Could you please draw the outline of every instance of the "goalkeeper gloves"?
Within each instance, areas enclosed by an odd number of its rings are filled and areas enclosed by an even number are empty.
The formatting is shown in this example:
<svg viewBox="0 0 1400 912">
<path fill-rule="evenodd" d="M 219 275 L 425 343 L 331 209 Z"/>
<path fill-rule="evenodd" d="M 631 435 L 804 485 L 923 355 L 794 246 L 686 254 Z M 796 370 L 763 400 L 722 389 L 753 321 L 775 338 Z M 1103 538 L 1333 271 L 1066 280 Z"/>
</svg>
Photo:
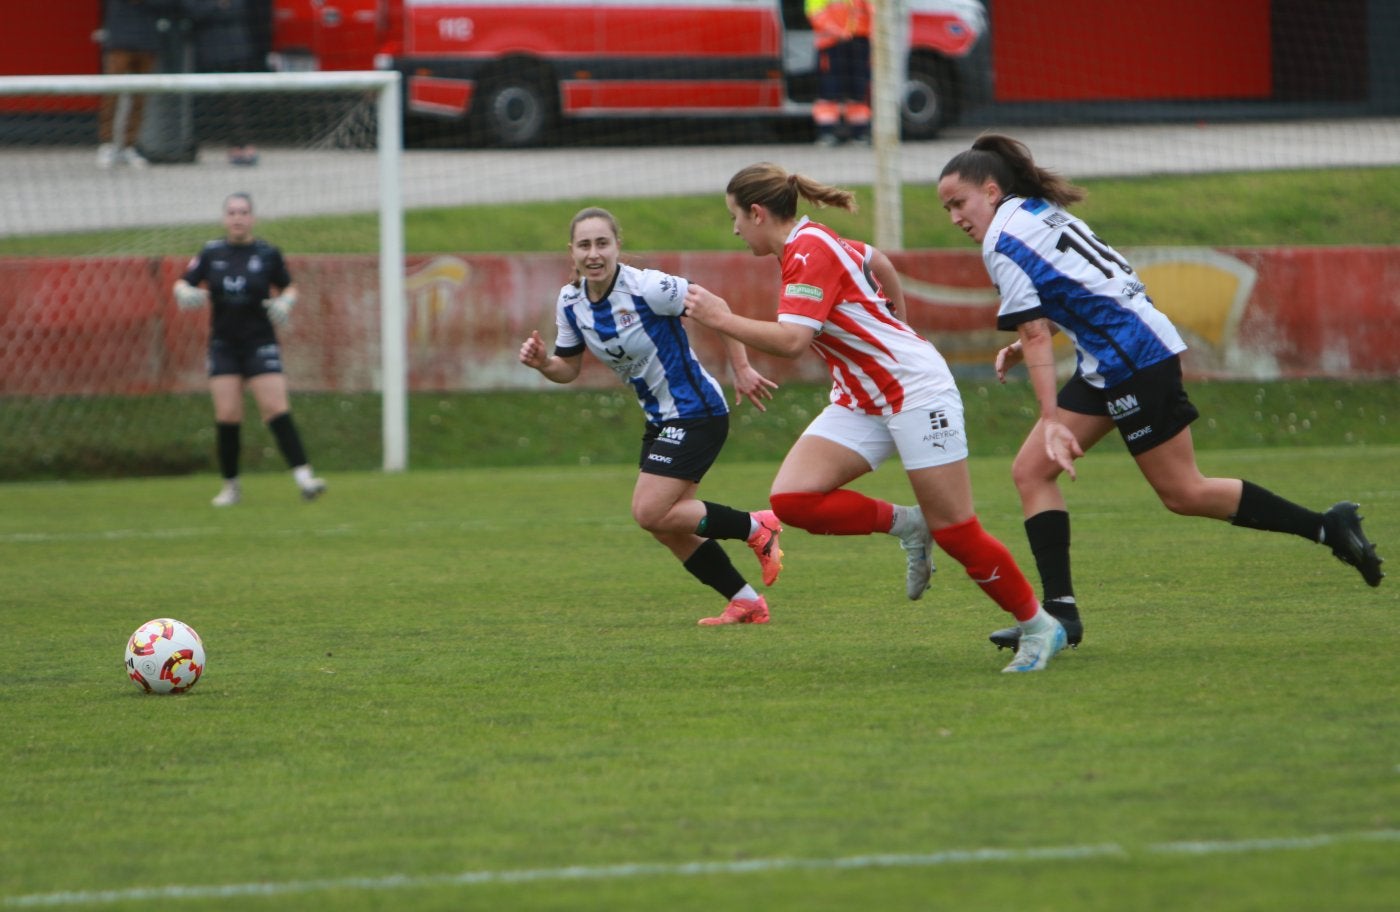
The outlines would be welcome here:
<svg viewBox="0 0 1400 912">
<path fill-rule="evenodd" d="M 206 305 L 209 300 L 209 294 L 207 290 L 183 282 L 175 286 L 175 296 L 180 310 L 189 310 Z"/>
<path fill-rule="evenodd" d="M 283 325 L 288 321 L 292 307 L 296 302 L 295 296 L 285 292 L 277 296 L 263 301 L 263 306 L 266 310 L 270 319 L 274 324 Z"/>
</svg>

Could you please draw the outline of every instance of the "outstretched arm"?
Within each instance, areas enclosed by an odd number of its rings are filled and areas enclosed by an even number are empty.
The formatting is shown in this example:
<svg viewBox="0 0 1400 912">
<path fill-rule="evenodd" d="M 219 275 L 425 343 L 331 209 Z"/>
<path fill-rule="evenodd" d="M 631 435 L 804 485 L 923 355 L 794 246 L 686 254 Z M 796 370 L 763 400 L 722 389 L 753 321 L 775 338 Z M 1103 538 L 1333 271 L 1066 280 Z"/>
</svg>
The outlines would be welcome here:
<svg viewBox="0 0 1400 912">
<path fill-rule="evenodd" d="M 778 388 L 778 384 L 757 372 L 749 363 L 747 348 L 738 340 L 726 335 L 721 334 L 729 358 L 735 381 L 735 406 L 739 405 L 747 397 L 760 412 L 767 410 L 762 400 L 772 398 L 772 390 Z"/>
<path fill-rule="evenodd" d="M 751 319 L 732 313 L 726 301 L 701 286 L 692 283 L 687 291 L 685 315 L 710 328 L 739 341 L 751 348 L 781 357 L 795 358 L 801 355 L 810 345 L 816 333 L 813 329 L 795 324 Z"/>
</svg>

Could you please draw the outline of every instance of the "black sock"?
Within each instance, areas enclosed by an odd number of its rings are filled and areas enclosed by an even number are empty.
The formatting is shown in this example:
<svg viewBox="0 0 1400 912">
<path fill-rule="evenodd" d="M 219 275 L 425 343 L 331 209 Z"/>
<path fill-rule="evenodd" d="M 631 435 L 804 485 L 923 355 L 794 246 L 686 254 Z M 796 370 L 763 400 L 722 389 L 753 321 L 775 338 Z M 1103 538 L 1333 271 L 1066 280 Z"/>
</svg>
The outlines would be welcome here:
<svg viewBox="0 0 1400 912">
<path fill-rule="evenodd" d="M 216 422 L 217 456 L 222 477 L 226 479 L 236 478 L 239 473 L 241 424 Z"/>
<path fill-rule="evenodd" d="M 1243 481 L 1242 495 L 1236 513 L 1229 518 L 1233 525 L 1267 531 L 1291 533 L 1314 542 L 1318 541 L 1323 522 L 1322 514 L 1304 508 L 1248 481 Z"/>
<path fill-rule="evenodd" d="M 724 505 L 702 500 L 706 510 L 706 515 L 697 526 L 696 534 L 710 539 L 733 539 L 746 540 L 749 536 L 752 524 L 750 514 Z"/>
<path fill-rule="evenodd" d="M 290 412 L 283 412 L 269 421 L 268 426 L 275 438 L 280 451 L 290 468 L 295 468 L 308 462 L 298 433 Z"/>
<path fill-rule="evenodd" d="M 701 582 L 713 589 L 727 600 L 732 600 L 747 584 L 717 541 L 712 539 L 704 542 L 684 563 L 685 569 Z"/>
<path fill-rule="evenodd" d="M 1078 607 L 1072 596 L 1067 599 L 1063 598 L 1045 601 L 1042 606 L 1046 612 L 1061 621 L 1074 620 L 1080 620 Z"/>
<path fill-rule="evenodd" d="M 1074 593 L 1072 585 L 1069 553 L 1070 547 L 1070 520 L 1068 512 L 1060 510 L 1046 510 L 1025 520 L 1024 526 L 1041 581 L 1045 602 L 1067 600 L 1073 605 Z"/>
</svg>

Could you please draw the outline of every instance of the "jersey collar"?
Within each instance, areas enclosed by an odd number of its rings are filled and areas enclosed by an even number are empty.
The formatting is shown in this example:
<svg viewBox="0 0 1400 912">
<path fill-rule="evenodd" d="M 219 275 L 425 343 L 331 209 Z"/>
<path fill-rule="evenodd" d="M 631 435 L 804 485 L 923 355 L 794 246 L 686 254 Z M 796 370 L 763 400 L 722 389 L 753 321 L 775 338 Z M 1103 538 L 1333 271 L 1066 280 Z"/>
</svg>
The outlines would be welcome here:
<svg viewBox="0 0 1400 912">
<path fill-rule="evenodd" d="M 606 303 L 613 292 L 621 271 L 622 264 L 619 262 L 605 291 L 601 297 L 595 301 L 591 296 L 590 290 L 586 279 L 583 280 L 582 287 L 586 299 L 591 305 L 596 306 Z"/>
<path fill-rule="evenodd" d="M 792 242 L 800 231 L 808 225 L 811 221 L 808 216 L 803 215 L 798 221 L 785 240 L 785 245 Z"/>
</svg>

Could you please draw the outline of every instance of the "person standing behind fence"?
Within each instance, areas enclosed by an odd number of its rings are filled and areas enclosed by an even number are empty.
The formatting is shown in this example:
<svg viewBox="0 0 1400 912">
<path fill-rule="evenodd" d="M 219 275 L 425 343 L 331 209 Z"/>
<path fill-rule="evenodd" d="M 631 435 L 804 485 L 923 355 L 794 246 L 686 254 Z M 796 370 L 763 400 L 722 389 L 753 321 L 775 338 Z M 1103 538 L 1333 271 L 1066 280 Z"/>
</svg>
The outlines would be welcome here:
<svg viewBox="0 0 1400 912">
<path fill-rule="evenodd" d="M 143 75 L 155 72 L 162 40 L 158 25 L 160 19 L 172 12 L 176 4 L 170 0 L 104 0 L 101 36 L 103 73 L 107 75 Z M 99 143 L 96 162 L 99 168 L 106 169 L 122 164 L 135 168 L 144 168 L 149 164 L 137 147 L 144 114 L 144 97 L 138 93 L 101 96 L 99 112 Z"/>
<path fill-rule="evenodd" d="M 1292 534 L 1326 545 L 1339 560 L 1357 569 L 1369 586 L 1380 586 L 1382 561 L 1363 533 L 1357 504 L 1346 500 L 1317 513 L 1246 480 L 1204 477 L 1197 466 L 1190 425 L 1199 415 L 1184 389 L 1179 355 L 1187 346 L 1169 319 L 1153 305 L 1141 280 L 1124 257 L 1067 210 L 1086 193 L 1060 176 L 1037 166 L 1024 143 L 1002 134 L 984 134 L 944 165 L 937 192 L 953 223 L 981 245 L 986 268 L 1001 297 L 997 326 L 1019 337 L 996 355 L 995 368 L 1000 380 L 1018 362 L 1026 365 L 1040 415 L 1015 458 L 1011 472 L 1022 503 L 1025 528 L 1041 577 L 1045 607 L 1065 624 L 1072 646 L 1082 639 L 1083 625 L 1071 580 L 1069 514 L 1057 480 L 1063 472 L 1075 478 L 1074 462 L 1116 428 L 1145 478 L 1170 512 L 1228 521 L 1237 526 Z M 1051 334 L 1064 331 L 1077 349 L 1077 372 L 1058 392 Z M 990 636 L 999 647 L 1014 646 L 1021 633 L 1012 627 Z"/>
<path fill-rule="evenodd" d="M 182 311 L 213 303 L 208 349 L 208 372 L 215 413 L 219 466 L 225 483 L 212 502 L 215 507 L 233 506 L 241 501 L 239 468 L 245 382 L 257 403 L 260 415 L 273 435 L 304 500 L 314 500 L 326 491 L 326 483 L 313 473 L 291 414 L 280 349 L 273 324 L 286 324 L 298 296 L 280 249 L 253 236 L 254 215 L 251 195 L 239 192 L 225 198 L 223 209 L 224 238 L 207 242 L 172 288 Z"/>
<path fill-rule="evenodd" d="M 869 99 L 871 72 L 870 38 L 873 15 L 870 0 L 805 0 L 805 13 L 815 32 L 815 42 L 818 54 L 818 98 L 813 107 L 813 118 L 817 132 L 816 143 L 822 146 L 835 146 L 841 142 L 840 127 L 844 119 L 847 140 L 867 146 L 870 142 L 871 109 Z"/>
<path fill-rule="evenodd" d="M 263 71 L 266 67 L 266 52 L 260 45 L 265 29 L 256 19 L 264 8 L 263 4 L 246 0 L 183 0 L 194 23 L 195 65 L 199 73 L 246 73 Z M 222 111 L 227 120 L 216 133 L 228 143 L 228 162 L 240 166 L 256 165 L 260 157 L 251 139 L 250 108 L 260 97 L 244 93 L 232 93 L 222 97 Z"/>
</svg>

